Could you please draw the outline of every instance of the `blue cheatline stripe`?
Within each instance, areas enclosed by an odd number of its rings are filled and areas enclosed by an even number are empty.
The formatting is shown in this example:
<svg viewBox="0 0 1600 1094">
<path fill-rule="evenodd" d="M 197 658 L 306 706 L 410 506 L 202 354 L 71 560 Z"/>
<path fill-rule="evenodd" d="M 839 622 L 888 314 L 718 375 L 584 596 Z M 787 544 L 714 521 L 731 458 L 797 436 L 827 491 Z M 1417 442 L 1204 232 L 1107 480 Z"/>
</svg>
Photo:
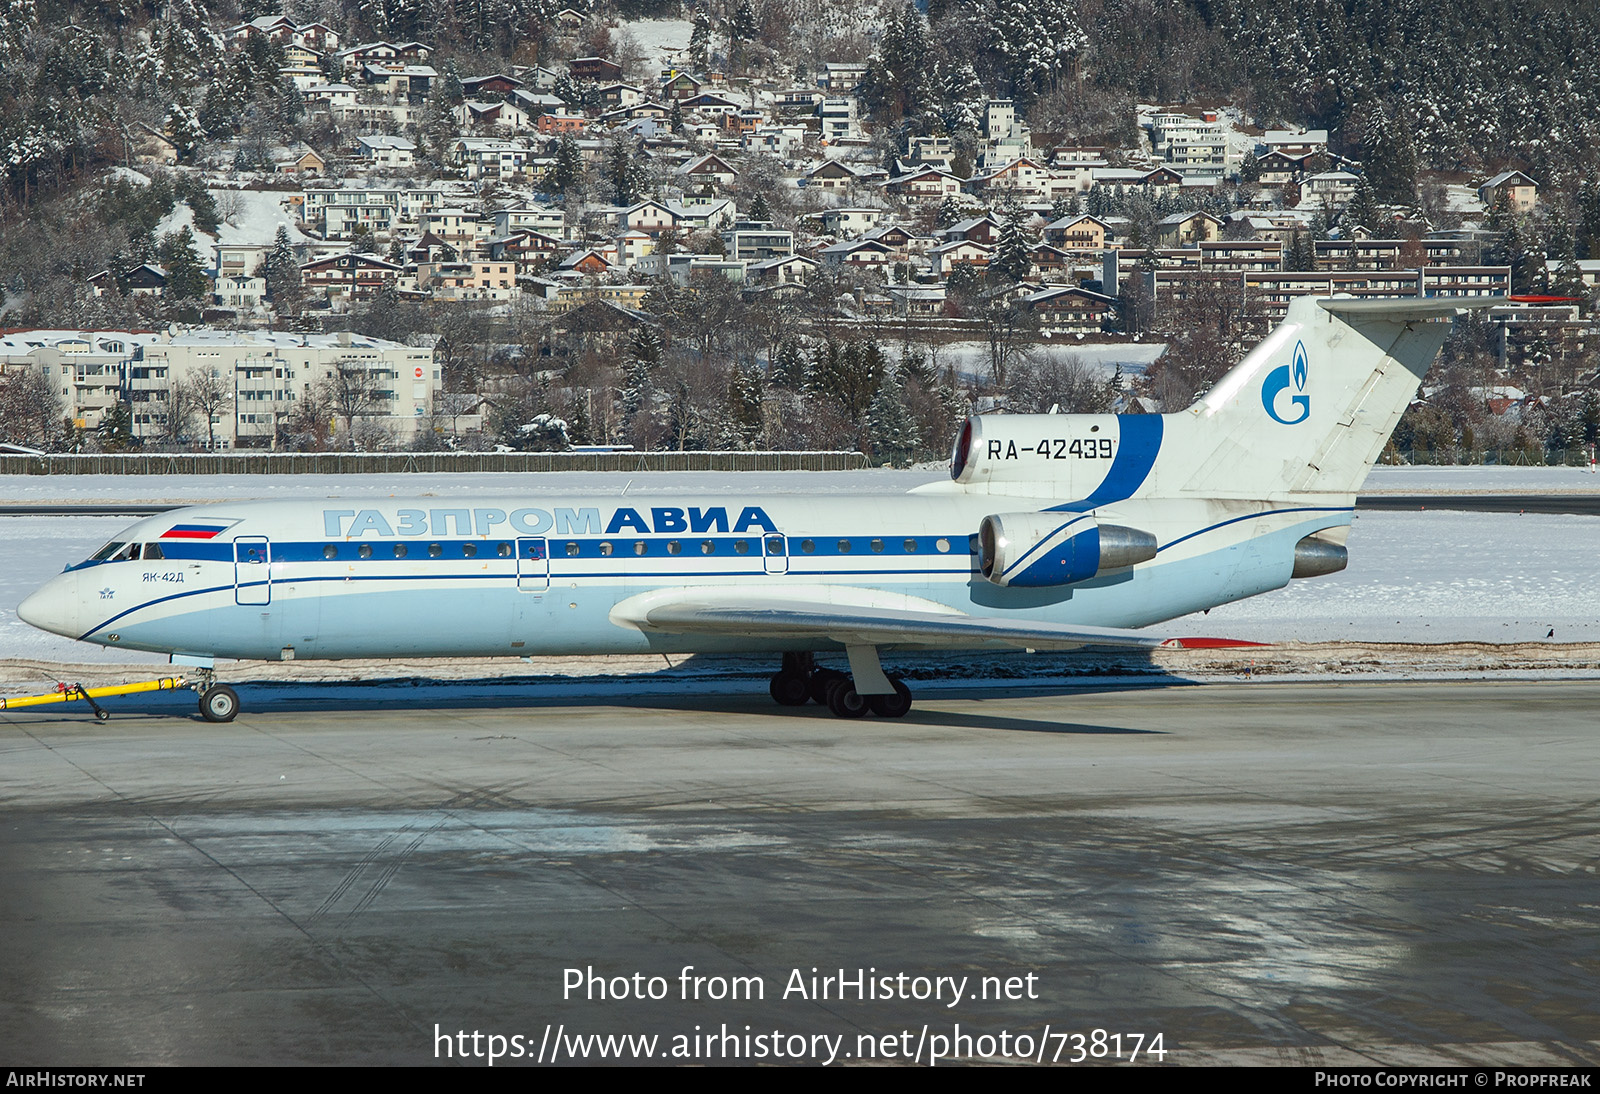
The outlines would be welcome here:
<svg viewBox="0 0 1600 1094">
<path fill-rule="evenodd" d="M 647 536 L 561 537 L 511 537 L 504 540 L 395 539 L 290 541 L 270 540 L 272 563 L 393 561 L 447 563 L 469 559 L 480 562 L 511 558 L 518 540 L 539 539 L 546 542 L 546 553 L 553 561 L 565 558 L 713 558 L 757 561 L 765 555 L 765 539 L 758 536 L 651 535 Z M 876 557 L 928 555 L 934 558 L 967 557 L 968 532 L 941 535 L 787 536 L 787 555 L 796 560 L 812 557 Z M 177 541 L 162 543 L 163 561 L 235 562 L 234 540 L 218 541 Z M 610 544 L 611 554 L 602 553 L 601 544 Z M 643 555 L 635 551 L 638 543 L 646 544 Z M 396 556 L 395 547 L 404 547 L 405 556 Z M 578 545 L 576 555 L 567 551 L 570 544 Z M 430 555 L 431 546 L 440 548 L 439 556 Z M 472 556 L 465 553 L 468 545 L 476 549 Z M 674 542 L 680 547 L 675 553 L 668 546 Z M 360 555 L 361 548 L 370 548 L 368 556 Z M 707 542 L 713 547 L 708 553 L 702 549 Z M 508 554 L 498 553 L 503 544 Z"/>
<path fill-rule="evenodd" d="M 1160 451 L 1164 428 L 1164 416 L 1157 414 L 1117 415 L 1120 434 L 1118 448 L 1111 467 L 1098 487 L 1085 499 L 1051 507 L 1051 511 L 1087 511 L 1098 506 L 1128 499 L 1141 487 L 1151 471 Z"/>
</svg>

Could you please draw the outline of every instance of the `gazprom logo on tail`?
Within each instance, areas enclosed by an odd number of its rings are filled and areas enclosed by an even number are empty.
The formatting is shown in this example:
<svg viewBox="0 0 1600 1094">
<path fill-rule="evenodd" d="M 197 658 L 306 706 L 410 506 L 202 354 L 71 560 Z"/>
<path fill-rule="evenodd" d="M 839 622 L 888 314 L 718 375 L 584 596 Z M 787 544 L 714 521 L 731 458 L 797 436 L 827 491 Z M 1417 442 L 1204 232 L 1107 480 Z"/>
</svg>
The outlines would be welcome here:
<svg viewBox="0 0 1600 1094">
<path fill-rule="evenodd" d="M 1309 373 L 1308 359 L 1303 342 L 1297 341 L 1291 364 L 1282 365 L 1268 373 L 1261 392 L 1262 402 L 1267 413 L 1274 421 L 1287 425 L 1296 425 L 1308 419 L 1310 414 L 1310 397 L 1304 393 Z M 1298 407 L 1298 413 L 1291 417 L 1285 417 L 1278 410 L 1279 397 L 1292 386 L 1296 393 L 1286 400 L 1291 407 Z"/>
</svg>

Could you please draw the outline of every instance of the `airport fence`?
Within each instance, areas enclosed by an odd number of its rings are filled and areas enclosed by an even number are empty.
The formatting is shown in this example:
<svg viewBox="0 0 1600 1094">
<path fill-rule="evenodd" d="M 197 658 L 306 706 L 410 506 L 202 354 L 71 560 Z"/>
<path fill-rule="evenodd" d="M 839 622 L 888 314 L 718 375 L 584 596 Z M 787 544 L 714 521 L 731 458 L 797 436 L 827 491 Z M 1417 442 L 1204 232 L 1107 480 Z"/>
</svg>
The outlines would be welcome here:
<svg viewBox="0 0 1600 1094">
<path fill-rule="evenodd" d="M 863 469 L 871 465 L 859 451 L 746 451 L 632 452 L 593 453 L 459 452 L 397 453 L 297 453 L 235 452 L 229 453 L 0 455 L 0 475 L 254 475 L 596 471 L 827 471 Z"/>
</svg>

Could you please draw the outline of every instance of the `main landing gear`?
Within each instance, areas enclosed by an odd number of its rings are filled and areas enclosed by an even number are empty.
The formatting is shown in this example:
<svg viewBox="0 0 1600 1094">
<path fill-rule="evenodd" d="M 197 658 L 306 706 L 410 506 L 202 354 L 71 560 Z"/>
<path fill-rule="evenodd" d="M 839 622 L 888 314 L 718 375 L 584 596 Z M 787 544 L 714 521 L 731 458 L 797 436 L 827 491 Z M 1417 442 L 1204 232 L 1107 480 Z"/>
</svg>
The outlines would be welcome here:
<svg viewBox="0 0 1600 1094">
<path fill-rule="evenodd" d="M 775 701 L 784 706 L 801 706 L 812 700 L 827 707 L 836 717 L 859 718 L 870 712 L 881 717 L 899 718 L 909 712 L 913 701 L 910 690 L 897 676 L 885 678 L 894 689 L 892 693 L 866 695 L 858 694 L 853 676 L 839 671 L 816 666 L 812 653 L 785 653 L 780 671 L 771 678 L 769 690 Z"/>
</svg>

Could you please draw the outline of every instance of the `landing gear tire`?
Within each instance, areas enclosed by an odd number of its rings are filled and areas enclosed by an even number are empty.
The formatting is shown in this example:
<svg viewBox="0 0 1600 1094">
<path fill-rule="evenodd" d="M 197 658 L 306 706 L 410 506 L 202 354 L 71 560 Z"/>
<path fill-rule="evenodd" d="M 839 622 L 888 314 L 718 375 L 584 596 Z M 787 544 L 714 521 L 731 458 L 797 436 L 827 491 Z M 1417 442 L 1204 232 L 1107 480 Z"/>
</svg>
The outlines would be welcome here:
<svg viewBox="0 0 1600 1094">
<path fill-rule="evenodd" d="M 810 687 L 808 678 L 800 673 L 781 671 L 771 678 L 769 689 L 772 698 L 782 706 L 803 706 L 810 700 Z"/>
<path fill-rule="evenodd" d="M 868 709 L 868 701 L 856 691 L 853 681 L 848 676 L 832 681 L 827 687 L 826 698 L 827 706 L 834 715 L 841 718 L 859 718 L 865 715 Z"/>
<path fill-rule="evenodd" d="M 199 701 L 199 709 L 202 716 L 209 721 L 219 723 L 231 722 L 236 716 L 240 708 L 239 698 L 235 690 L 228 686 L 217 684 L 201 693 Z"/>
<path fill-rule="evenodd" d="M 881 717 L 894 718 L 902 717 L 909 712 L 912 704 L 912 696 L 908 687 L 898 677 L 889 677 L 895 689 L 894 695 L 875 695 L 867 697 L 867 704 L 874 714 Z"/>
<path fill-rule="evenodd" d="M 831 669 L 819 668 L 812 673 L 809 680 L 809 694 L 811 699 L 821 705 L 828 705 L 828 688 L 837 681 L 848 681 L 849 677 L 844 673 Z"/>
</svg>

